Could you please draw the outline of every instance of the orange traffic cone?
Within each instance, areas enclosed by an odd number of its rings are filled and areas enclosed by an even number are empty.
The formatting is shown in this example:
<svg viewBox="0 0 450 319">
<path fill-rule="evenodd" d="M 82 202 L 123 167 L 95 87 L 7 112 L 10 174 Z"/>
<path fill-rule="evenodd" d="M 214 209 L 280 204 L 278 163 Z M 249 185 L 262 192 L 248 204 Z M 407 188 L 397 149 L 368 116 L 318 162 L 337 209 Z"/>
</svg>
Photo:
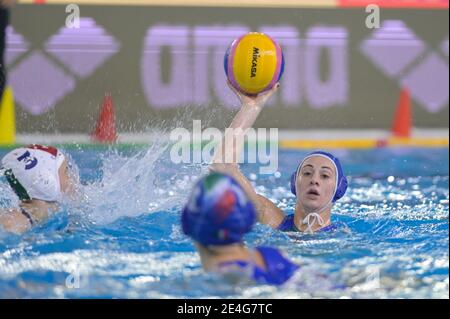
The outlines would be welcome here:
<svg viewBox="0 0 450 319">
<path fill-rule="evenodd" d="M 396 111 L 391 131 L 392 135 L 395 137 L 409 138 L 411 135 L 412 118 L 411 113 L 411 107 L 410 94 L 407 89 L 403 88 L 401 91 Z"/>
<path fill-rule="evenodd" d="M 115 143 L 117 139 L 116 127 L 115 122 L 115 113 L 112 98 L 110 93 L 105 93 L 100 112 L 94 131 L 92 133 L 91 137 L 94 142 L 109 143 Z"/>
</svg>

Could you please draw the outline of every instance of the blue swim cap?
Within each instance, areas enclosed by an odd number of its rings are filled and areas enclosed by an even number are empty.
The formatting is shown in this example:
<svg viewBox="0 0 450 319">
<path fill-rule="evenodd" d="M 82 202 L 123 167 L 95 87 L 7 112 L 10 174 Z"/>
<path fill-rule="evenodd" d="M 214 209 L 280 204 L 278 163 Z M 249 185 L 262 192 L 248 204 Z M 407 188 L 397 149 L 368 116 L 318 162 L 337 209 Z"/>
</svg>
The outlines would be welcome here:
<svg viewBox="0 0 450 319">
<path fill-rule="evenodd" d="M 325 157 L 329 159 L 334 163 L 337 174 L 336 188 L 334 196 L 332 202 L 335 202 L 344 196 L 348 186 L 348 182 L 343 172 L 342 167 L 338 158 L 329 153 L 322 151 L 314 151 L 316 152 L 309 153 L 301 162 L 298 166 L 295 172 L 292 174 L 290 183 L 291 191 L 296 196 L 296 179 L 299 171 L 301 167 L 307 158 L 314 156 L 321 156 Z"/>
<path fill-rule="evenodd" d="M 251 230 L 252 226 L 256 221 L 256 212 L 254 206 L 238 183 L 232 177 L 214 172 L 199 180 L 194 188 L 188 201 L 182 212 L 182 227 L 184 233 L 203 245 L 225 245 L 242 241 L 243 235 Z"/>
</svg>

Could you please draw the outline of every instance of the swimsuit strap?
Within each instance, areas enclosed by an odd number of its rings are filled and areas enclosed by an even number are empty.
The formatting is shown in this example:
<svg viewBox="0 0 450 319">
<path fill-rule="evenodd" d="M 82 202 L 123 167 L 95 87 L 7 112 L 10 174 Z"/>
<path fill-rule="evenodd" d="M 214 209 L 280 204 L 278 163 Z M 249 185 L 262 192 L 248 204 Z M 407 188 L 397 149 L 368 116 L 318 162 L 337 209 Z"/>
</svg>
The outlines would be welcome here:
<svg viewBox="0 0 450 319">
<path fill-rule="evenodd" d="M 277 228 L 279 230 L 285 232 L 291 232 L 296 231 L 300 232 L 300 230 L 298 230 L 294 222 L 294 214 L 292 214 L 285 216 L 285 217 L 281 223 Z"/>
<path fill-rule="evenodd" d="M 238 265 L 241 267 L 245 267 L 250 266 L 253 268 L 260 268 L 262 271 L 262 268 L 258 266 L 256 262 L 256 258 L 255 254 L 259 252 L 258 251 L 253 249 L 248 249 L 249 251 L 249 260 L 244 260 L 240 259 L 222 262 L 218 264 L 219 268 L 222 267 L 232 265 Z"/>
<path fill-rule="evenodd" d="M 30 223 L 31 226 L 34 226 L 35 223 L 31 216 L 27 211 L 22 208 L 21 207 L 20 211 L 22 214 L 23 215 L 27 218 Z"/>
<path fill-rule="evenodd" d="M 281 224 L 276 228 L 279 230 L 285 232 L 302 232 L 302 231 L 298 229 L 294 222 L 294 214 L 290 214 L 292 215 L 287 215 L 283 220 Z M 321 232 L 332 231 L 343 226 L 344 224 L 340 222 L 334 222 L 317 230 L 317 232 Z M 305 218 L 304 222 L 307 219 Z"/>
<path fill-rule="evenodd" d="M 269 284 L 280 285 L 287 281 L 299 267 L 298 265 L 294 264 L 288 260 L 276 249 L 268 247 L 258 247 L 251 253 L 253 254 L 257 253 L 261 254 L 265 264 L 263 269 L 256 264 L 256 255 L 251 256 L 249 260 L 234 260 L 220 263 L 218 267 L 235 266 L 242 268 L 250 267 L 253 269 L 252 278 L 257 282 Z"/>
</svg>

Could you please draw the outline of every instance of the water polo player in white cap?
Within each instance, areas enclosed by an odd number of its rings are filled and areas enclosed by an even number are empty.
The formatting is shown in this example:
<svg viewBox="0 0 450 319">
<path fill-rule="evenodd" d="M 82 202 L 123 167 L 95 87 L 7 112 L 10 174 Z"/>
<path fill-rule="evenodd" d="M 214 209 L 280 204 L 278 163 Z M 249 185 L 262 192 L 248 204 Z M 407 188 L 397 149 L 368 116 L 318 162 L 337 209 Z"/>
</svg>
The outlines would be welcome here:
<svg viewBox="0 0 450 319">
<path fill-rule="evenodd" d="M 222 144 L 218 149 L 210 169 L 214 171 L 230 175 L 241 185 L 255 205 L 258 215 L 258 221 L 281 231 L 313 232 L 333 230 L 344 225 L 340 223 L 331 223 L 331 211 L 334 203 L 345 194 L 347 187 L 347 180 L 338 159 L 330 153 L 319 151 L 308 154 L 300 163 L 291 178 L 291 190 L 296 196 L 295 213 L 288 216 L 269 199 L 261 195 L 257 194 L 249 180 L 242 174 L 237 163 L 244 145 L 244 135 L 253 125 L 267 100 L 276 92 L 279 87 L 278 83 L 270 90 L 255 96 L 248 96 L 238 91 L 229 83 L 230 87 L 242 103 L 241 108 L 234 118 L 230 126 L 235 138 L 225 138 Z M 227 162 L 222 154 L 226 154 Z M 229 157 L 233 161 L 228 161 Z"/>
<path fill-rule="evenodd" d="M 58 209 L 58 202 L 60 202 L 64 194 L 74 194 L 78 178 L 74 173 L 69 170 L 67 158 L 57 148 L 38 145 L 30 145 L 25 147 L 15 149 L 4 156 L 1 162 L 0 169 L 11 187 L 20 200 L 19 207 L 0 212 L 0 229 L 10 232 L 17 233 L 22 233 L 30 229 L 35 225 L 40 223 L 47 219 L 51 213 Z"/>
</svg>

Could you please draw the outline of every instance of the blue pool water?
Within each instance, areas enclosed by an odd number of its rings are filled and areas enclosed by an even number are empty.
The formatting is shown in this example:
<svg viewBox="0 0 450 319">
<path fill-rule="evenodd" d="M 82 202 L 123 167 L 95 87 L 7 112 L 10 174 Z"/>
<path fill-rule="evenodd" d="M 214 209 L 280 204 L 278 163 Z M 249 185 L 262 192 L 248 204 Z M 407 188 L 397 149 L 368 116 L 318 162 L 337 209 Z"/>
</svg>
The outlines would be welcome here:
<svg viewBox="0 0 450 319">
<path fill-rule="evenodd" d="M 337 150 L 350 181 L 350 187 L 346 196 L 334 207 L 333 220 L 345 223 L 347 227 L 335 232 L 307 235 L 279 233 L 259 224 L 246 238 L 248 246 L 265 245 L 279 247 L 303 267 L 293 279 L 280 288 L 253 284 L 238 278 L 233 280 L 202 272 L 199 259 L 190 240 L 182 233 L 180 225 L 180 208 L 184 203 L 196 178 L 206 169 L 200 165 L 174 165 L 168 159 L 168 150 L 156 145 L 150 149 L 132 148 L 119 150 L 72 147 L 66 149 L 79 170 L 85 195 L 79 204 L 65 203 L 61 211 L 44 224 L 20 236 L 0 232 L 0 298 L 272 298 L 449 298 L 449 204 L 448 149 L 407 149 Z M 295 197 L 290 194 L 288 180 L 298 161 L 307 152 L 280 150 L 278 173 L 271 175 L 259 175 L 257 164 L 243 164 L 242 169 L 256 185 L 258 191 L 273 200 L 287 211 L 293 211 Z M 17 204 L 16 198 L 1 177 L 0 182 L 0 210 Z M 0 149 L 0 158 L 7 152 Z"/>
</svg>

